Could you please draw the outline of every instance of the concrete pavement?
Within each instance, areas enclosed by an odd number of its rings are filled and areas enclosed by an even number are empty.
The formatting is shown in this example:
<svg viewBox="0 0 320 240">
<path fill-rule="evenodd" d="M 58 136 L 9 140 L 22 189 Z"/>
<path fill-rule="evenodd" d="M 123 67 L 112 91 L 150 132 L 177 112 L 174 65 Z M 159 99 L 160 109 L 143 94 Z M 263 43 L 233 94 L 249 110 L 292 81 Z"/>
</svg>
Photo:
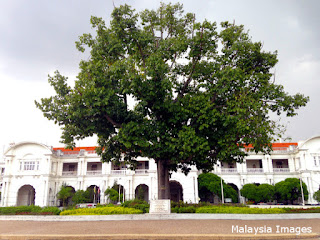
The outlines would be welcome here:
<svg viewBox="0 0 320 240">
<path fill-rule="evenodd" d="M 8 215 L 0 215 L 0 221 L 4 220 L 7 221 L 15 220 L 28 221 L 113 221 L 124 220 L 122 221 L 131 220 L 211 220 L 209 219 L 216 220 L 272 220 L 295 219 L 320 219 L 320 213 L 309 213 L 301 214 L 303 213 L 281 214 L 206 214 L 190 214 L 186 213 L 182 214 L 173 213 L 169 214 L 134 214 L 112 215 L 68 215 L 64 216 L 52 215 L 41 216 L 27 215 L 16 215 L 12 216 Z"/>
<path fill-rule="evenodd" d="M 6 221 L 1 215 L 0 224 L 0 239 L 75 239 L 79 240 L 90 239 L 94 240 L 103 239 L 166 239 L 227 239 L 320 239 L 320 216 L 316 214 L 306 214 L 305 218 L 296 219 L 291 213 L 291 219 L 265 219 L 266 215 L 251 215 L 251 220 L 245 219 L 246 214 L 241 216 L 245 218 L 235 218 L 234 214 L 222 214 L 225 215 L 233 215 L 227 217 L 235 219 L 212 219 L 212 216 L 218 214 L 186 214 L 156 215 L 147 214 L 139 216 L 145 218 L 144 220 L 133 218 L 136 217 L 132 215 L 92 216 L 71 216 L 74 220 L 66 220 L 65 216 L 61 216 L 53 221 L 46 217 L 58 217 L 60 216 L 36 216 L 30 221 L 30 216 L 10 216 L 6 216 Z M 191 217 L 188 215 L 204 219 L 185 219 Z M 118 220 L 125 216 L 127 220 Z M 264 216 L 264 219 L 258 219 Z M 20 217 L 19 221 L 16 217 Z"/>
</svg>

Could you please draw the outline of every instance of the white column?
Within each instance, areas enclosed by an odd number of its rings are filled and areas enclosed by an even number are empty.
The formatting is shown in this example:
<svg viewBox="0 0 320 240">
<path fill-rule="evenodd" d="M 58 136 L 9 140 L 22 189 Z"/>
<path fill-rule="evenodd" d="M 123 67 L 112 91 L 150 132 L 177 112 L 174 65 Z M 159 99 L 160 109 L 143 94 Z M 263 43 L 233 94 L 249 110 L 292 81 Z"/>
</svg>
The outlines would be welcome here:
<svg viewBox="0 0 320 240">
<path fill-rule="evenodd" d="M 198 188 L 198 181 L 197 176 L 195 176 L 193 177 L 194 189 L 194 203 L 199 203 Z"/>
<path fill-rule="evenodd" d="M 44 188 L 43 195 L 44 193 L 43 198 L 43 206 L 48 206 L 48 180 L 45 180 L 44 183 Z"/>
<path fill-rule="evenodd" d="M 291 155 L 288 159 L 288 164 L 289 172 L 295 172 L 294 161 L 292 156 Z"/>
<path fill-rule="evenodd" d="M 269 172 L 273 172 L 273 164 L 272 160 L 271 155 L 268 156 L 269 168 Z"/>
<path fill-rule="evenodd" d="M 2 207 L 6 206 L 7 196 L 7 182 L 4 181 L 3 185 L 3 189 L 1 197 L 1 205 Z"/>
</svg>

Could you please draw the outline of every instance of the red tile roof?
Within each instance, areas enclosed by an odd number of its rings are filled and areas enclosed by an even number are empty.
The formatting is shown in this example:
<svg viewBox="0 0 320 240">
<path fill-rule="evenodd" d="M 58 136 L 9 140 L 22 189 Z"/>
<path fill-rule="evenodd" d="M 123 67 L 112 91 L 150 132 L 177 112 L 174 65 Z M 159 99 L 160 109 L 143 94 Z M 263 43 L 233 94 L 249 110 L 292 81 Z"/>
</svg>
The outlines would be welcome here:
<svg viewBox="0 0 320 240">
<path fill-rule="evenodd" d="M 61 150 L 63 152 L 77 152 L 81 150 L 91 151 L 95 151 L 96 147 L 76 147 L 72 149 L 68 149 L 61 147 L 57 148 L 53 148 L 53 150 L 58 151 L 56 150 Z M 299 144 L 295 142 L 291 142 L 289 143 L 272 143 L 272 148 L 287 148 L 291 145 L 297 146 Z M 253 147 L 252 144 L 250 144 L 245 147 L 247 148 L 251 148 Z"/>
<path fill-rule="evenodd" d="M 53 148 L 54 151 L 61 150 L 63 152 L 73 152 L 71 151 L 77 152 L 81 150 L 91 151 L 95 151 L 96 147 L 76 147 L 72 149 L 68 149 L 61 147 L 57 148 Z"/>
</svg>

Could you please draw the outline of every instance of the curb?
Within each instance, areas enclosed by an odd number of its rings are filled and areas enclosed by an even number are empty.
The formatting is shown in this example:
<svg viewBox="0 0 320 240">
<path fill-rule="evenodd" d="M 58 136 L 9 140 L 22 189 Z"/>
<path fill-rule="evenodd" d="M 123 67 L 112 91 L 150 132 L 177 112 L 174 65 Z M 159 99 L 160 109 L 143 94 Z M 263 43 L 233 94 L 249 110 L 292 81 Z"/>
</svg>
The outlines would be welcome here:
<svg viewBox="0 0 320 240">
<path fill-rule="evenodd" d="M 43 234 L 43 235 L 38 234 L 30 235 L 8 234 L 4 235 L 0 234 L 0 239 L 13 240 L 36 240 L 43 239 L 68 240 L 100 240 L 104 239 L 109 240 L 144 240 L 148 239 L 153 240 L 173 240 L 177 239 L 182 240 L 192 240 L 199 239 L 203 240 L 230 239 L 235 239 L 239 240 L 244 239 L 320 239 L 320 234 L 303 234 L 299 235 L 293 234 L 261 234 L 257 235 L 239 234 L 194 234 L 190 235 L 184 234 L 115 234 L 79 235 L 75 234 L 61 235 L 47 235 Z"/>
<path fill-rule="evenodd" d="M 52 215 L 48 216 L 16 215 L 13 216 L 3 215 L 0 216 L 0 221 L 65 221 L 113 221 L 136 220 L 201 220 L 283 220 L 306 219 L 320 219 L 320 213 L 311 213 L 303 214 L 299 213 L 285 214 L 178 214 L 172 213 L 174 214 L 137 214 L 115 215 L 83 215 L 61 216 Z"/>
</svg>

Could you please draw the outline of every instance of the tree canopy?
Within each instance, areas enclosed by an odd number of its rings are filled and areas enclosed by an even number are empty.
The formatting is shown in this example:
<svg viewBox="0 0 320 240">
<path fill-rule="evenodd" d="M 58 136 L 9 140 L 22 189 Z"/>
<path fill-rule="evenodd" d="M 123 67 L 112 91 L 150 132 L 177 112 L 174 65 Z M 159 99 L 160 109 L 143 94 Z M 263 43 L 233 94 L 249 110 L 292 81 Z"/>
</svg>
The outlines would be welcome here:
<svg viewBox="0 0 320 240">
<path fill-rule="evenodd" d="M 134 164 L 137 156 L 143 156 L 155 159 L 158 165 L 159 198 L 169 197 L 169 172 L 179 169 L 188 174 L 191 164 L 206 171 L 212 170 L 217 160 L 230 161 L 242 161 L 246 153 L 240 149 L 247 144 L 253 144 L 255 151 L 268 151 L 277 132 L 277 123 L 268 117 L 270 112 L 294 116 L 298 108 L 306 105 L 308 98 L 301 94 L 291 95 L 285 92 L 282 86 L 275 83 L 272 68 L 277 64 L 277 52 L 264 52 L 262 42 L 253 42 L 244 26 L 223 22 L 219 31 L 215 22 L 204 21 L 199 23 L 193 13 L 184 13 L 182 4 L 161 4 L 157 10 L 145 10 L 138 13 L 129 6 L 125 5 L 115 8 L 112 14 L 110 23 L 106 24 L 102 18 L 92 17 L 91 24 L 96 31 L 95 35 L 83 34 L 76 44 L 79 51 L 90 50 L 90 57 L 79 64 L 80 70 L 73 88 L 67 84 L 67 78 L 56 71 L 54 75 L 49 77 L 49 82 L 56 91 L 55 95 L 35 103 L 48 119 L 53 120 L 62 127 L 62 142 L 69 147 L 75 147 L 75 141 L 97 134 L 99 147 L 97 151 L 103 161 L 125 161 Z"/>
<path fill-rule="evenodd" d="M 208 201 L 209 199 L 213 199 L 213 195 L 217 195 L 221 200 L 222 198 L 221 183 L 221 178 L 215 174 L 211 173 L 201 173 L 198 178 L 198 182 L 199 196 L 201 200 Z M 237 203 L 238 201 L 238 195 L 237 191 L 227 184 L 222 179 L 224 198 L 231 198 L 233 203 Z"/>
<path fill-rule="evenodd" d="M 71 187 L 64 184 L 63 184 L 60 189 L 58 193 L 57 194 L 57 199 L 61 200 L 62 202 L 63 207 L 65 207 L 68 203 L 68 199 L 70 199 L 74 194 L 73 189 Z"/>
<path fill-rule="evenodd" d="M 77 190 L 72 197 L 72 202 L 75 204 L 85 203 L 89 203 L 93 202 L 90 198 L 90 194 L 88 190 L 84 191 L 85 190 Z"/>
<path fill-rule="evenodd" d="M 274 186 L 269 184 L 259 184 L 258 186 L 255 184 L 251 183 L 249 184 L 245 184 L 240 191 L 242 196 L 246 198 L 251 201 L 255 201 L 256 203 L 263 202 L 267 202 L 272 200 L 275 198 L 274 195 L 275 193 Z"/>
<path fill-rule="evenodd" d="M 313 197 L 316 201 L 320 202 L 320 190 L 319 190 L 315 192 L 313 196 Z"/>
<path fill-rule="evenodd" d="M 251 201 L 255 201 L 257 200 L 257 196 L 258 186 L 256 184 L 250 183 L 249 184 L 245 184 L 240 191 L 241 195 Z"/>
<path fill-rule="evenodd" d="M 275 195 L 278 201 L 283 202 L 288 202 L 288 201 L 292 202 L 302 197 L 301 190 L 300 180 L 297 178 L 288 178 L 283 181 L 279 182 L 275 184 Z M 308 194 L 307 185 L 302 181 L 304 200 L 308 200 Z"/>
</svg>

